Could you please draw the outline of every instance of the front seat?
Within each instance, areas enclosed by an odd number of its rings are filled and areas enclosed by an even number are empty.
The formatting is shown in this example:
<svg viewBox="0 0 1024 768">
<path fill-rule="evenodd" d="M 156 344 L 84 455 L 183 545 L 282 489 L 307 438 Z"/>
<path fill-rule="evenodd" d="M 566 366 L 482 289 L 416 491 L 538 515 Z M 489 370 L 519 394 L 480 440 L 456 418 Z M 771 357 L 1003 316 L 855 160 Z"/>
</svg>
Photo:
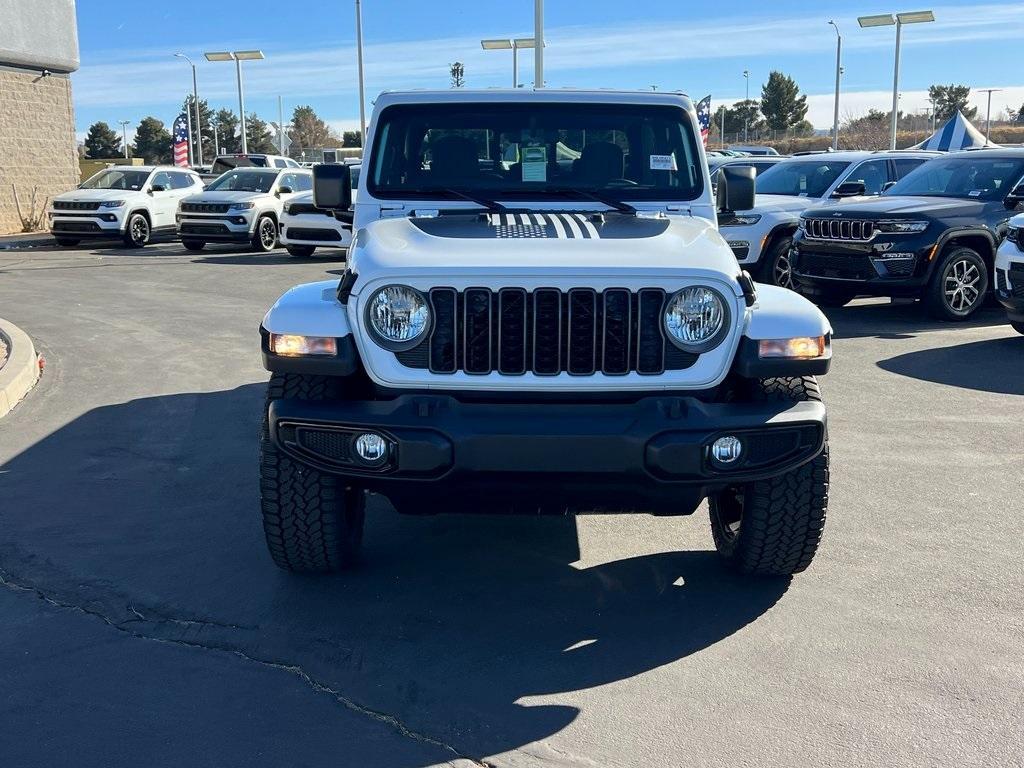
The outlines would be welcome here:
<svg viewBox="0 0 1024 768">
<path fill-rule="evenodd" d="M 430 177 L 432 183 L 441 186 L 448 186 L 477 178 L 480 174 L 480 169 L 475 142 L 463 136 L 448 135 L 431 142 L 430 147 L 431 154 Z"/>
<path fill-rule="evenodd" d="M 622 180 L 624 176 L 624 153 L 620 146 L 612 142 L 600 141 L 588 143 L 584 146 L 576 165 L 576 171 L 580 179 L 598 185 L 617 180 Z"/>
</svg>

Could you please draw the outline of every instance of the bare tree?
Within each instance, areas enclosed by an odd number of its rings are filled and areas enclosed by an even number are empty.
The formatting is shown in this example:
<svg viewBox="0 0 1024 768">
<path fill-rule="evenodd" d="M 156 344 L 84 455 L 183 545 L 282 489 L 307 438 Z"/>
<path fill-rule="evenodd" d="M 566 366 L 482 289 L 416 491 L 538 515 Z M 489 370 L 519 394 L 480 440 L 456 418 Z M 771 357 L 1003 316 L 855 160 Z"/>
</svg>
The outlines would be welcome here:
<svg viewBox="0 0 1024 768">
<path fill-rule="evenodd" d="M 451 88 L 459 88 L 464 87 L 465 83 L 464 73 L 465 75 L 464 65 L 460 62 L 456 61 L 450 65 L 450 72 Z"/>
</svg>

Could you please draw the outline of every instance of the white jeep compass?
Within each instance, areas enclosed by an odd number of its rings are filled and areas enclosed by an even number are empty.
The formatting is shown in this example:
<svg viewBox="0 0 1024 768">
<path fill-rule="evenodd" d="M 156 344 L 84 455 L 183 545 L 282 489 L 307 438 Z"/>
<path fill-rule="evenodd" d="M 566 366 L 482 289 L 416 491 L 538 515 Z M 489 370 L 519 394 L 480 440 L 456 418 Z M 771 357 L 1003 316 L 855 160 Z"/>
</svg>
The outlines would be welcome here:
<svg viewBox="0 0 1024 768">
<path fill-rule="evenodd" d="M 72 247 L 89 238 L 119 238 L 129 247 L 144 247 L 155 234 L 173 234 L 175 227 L 174 217 L 180 200 L 203 188 L 199 175 L 188 169 L 171 166 L 113 166 L 97 173 L 81 184 L 78 189 L 55 197 L 48 212 L 51 232 L 60 245 Z"/>
<path fill-rule="evenodd" d="M 298 168 L 256 168 L 246 167 L 227 171 L 215 180 L 203 191 L 182 200 L 177 213 L 177 232 L 185 248 L 190 251 L 201 251 L 208 242 L 248 243 L 253 250 L 267 252 L 277 247 L 278 224 L 284 203 L 296 194 L 312 189 L 312 177 L 309 170 Z"/>
<path fill-rule="evenodd" d="M 753 169 L 724 167 L 714 200 L 694 109 L 687 97 L 673 93 L 547 90 L 453 91 L 386 93 L 377 98 L 354 218 L 355 232 L 344 277 L 291 288 L 267 313 L 261 327 L 263 362 L 270 372 L 259 465 L 263 524 L 272 558 L 283 569 L 326 572 L 353 563 L 361 540 L 367 493 L 382 494 L 402 513 L 643 511 L 666 515 L 689 515 L 708 499 L 714 544 L 726 564 L 746 573 L 793 574 L 810 565 L 824 528 L 829 480 L 826 416 L 815 376 L 829 369 L 831 328 L 819 309 L 792 291 L 755 283 L 741 270 L 717 227 L 717 218 L 754 205 Z M 350 170 L 341 164 L 315 167 L 315 204 L 346 220 L 353 217 Z"/>
</svg>

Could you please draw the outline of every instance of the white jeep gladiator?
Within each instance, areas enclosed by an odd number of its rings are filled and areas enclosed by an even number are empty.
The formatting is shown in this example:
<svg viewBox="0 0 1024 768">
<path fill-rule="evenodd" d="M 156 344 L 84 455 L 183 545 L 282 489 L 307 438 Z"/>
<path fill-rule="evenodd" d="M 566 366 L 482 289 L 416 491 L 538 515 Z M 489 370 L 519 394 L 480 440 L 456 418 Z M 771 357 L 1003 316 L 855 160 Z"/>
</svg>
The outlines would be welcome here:
<svg viewBox="0 0 1024 768">
<path fill-rule="evenodd" d="M 708 499 L 714 543 L 725 562 L 743 572 L 771 575 L 798 573 L 811 563 L 824 527 L 829 475 L 825 409 L 814 377 L 830 368 L 832 328 L 816 306 L 787 289 L 756 284 L 743 272 L 717 228 L 717 214 L 749 209 L 755 196 L 752 168 L 724 168 L 713 199 L 694 108 L 683 94 L 601 91 L 459 91 L 384 93 L 375 103 L 357 202 L 352 206 L 350 171 L 341 164 L 314 168 L 314 203 L 343 219 L 354 217 L 354 237 L 342 279 L 300 285 L 283 294 L 262 320 L 262 356 L 270 375 L 261 441 L 261 506 L 267 542 L 275 563 L 292 571 L 329 571 L 352 564 L 360 547 L 367 493 L 382 494 L 402 513 L 642 511 L 672 515 L 691 514 Z"/>
</svg>

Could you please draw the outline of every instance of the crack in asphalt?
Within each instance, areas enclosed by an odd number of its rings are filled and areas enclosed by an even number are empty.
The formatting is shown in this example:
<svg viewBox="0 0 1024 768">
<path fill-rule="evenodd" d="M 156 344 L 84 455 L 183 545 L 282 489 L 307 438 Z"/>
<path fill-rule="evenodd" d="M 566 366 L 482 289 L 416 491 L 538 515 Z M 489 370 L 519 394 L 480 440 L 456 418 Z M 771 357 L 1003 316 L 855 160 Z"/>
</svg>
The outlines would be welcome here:
<svg viewBox="0 0 1024 768">
<path fill-rule="evenodd" d="M 363 705 L 315 678 L 298 665 L 283 661 L 259 658 L 230 645 L 217 645 L 179 638 L 168 638 L 145 634 L 135 629 L 142 623 L 153 625 L 167 623 L 188 627 L 212 626 L 216 628 L 242 630 L 256 628 L 203 620 L 190 620 L 169 618 L 149 619 L 131 604 L 126 607 L 136 618 L 119 621 L 98 610 L 55 598 L 38 587 L 12 580 L 7 572 L 0 567 L 0 585 L 10 590 L 32 594 L 38 599 L 56 608 L 71 611 L 98 619 L 111 628 L 137 639 L 201 650 L 228 653 L 259 666 L 286 672 L 297 677 L 315 692 L 332 698 L 347 710 L 369 718 L 388 727 L 403 737 L 444 750 L 460 760 L 466 761 L 479 768 L 496 768 L 492 762 L 466 755 L 455 747 L 437 738 L 410 728 L 397 717 Z"/>
</svg>

